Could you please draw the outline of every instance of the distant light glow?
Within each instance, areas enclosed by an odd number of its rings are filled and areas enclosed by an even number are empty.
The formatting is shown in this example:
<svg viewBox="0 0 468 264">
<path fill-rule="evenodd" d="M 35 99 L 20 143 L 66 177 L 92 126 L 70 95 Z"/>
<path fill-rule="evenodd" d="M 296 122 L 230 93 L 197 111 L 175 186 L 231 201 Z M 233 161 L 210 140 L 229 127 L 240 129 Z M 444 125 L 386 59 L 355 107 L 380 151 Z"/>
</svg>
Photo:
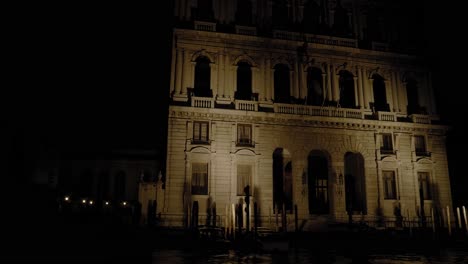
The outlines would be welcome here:
<svg viewBox="0 0 468 264">
<path fill-rule="evenodd" d="M 85 204 L 86 202 L 85 198 L 84 200 L 83 198 L 82 203 Z"/>
<path fill-rule="evenodd" d="M 123 204 L 125 207 L 127 203 L 124 201 Z"/>
<path fill-rule="evenodd" d="M 105 205 L 109 205 L 109 202 L 107 201 L 106 200 Z"/>
<path fill-rule="evenodd" d="M 69 201 L 69 197 L 67 196 L 65 196 L 64 199 L 65 201 Z"/>
<path fill-rule="evenodd" d="M 90 199 L 89 204 L 91 204 L 92 206 L 93 202 L 92 199 L 91 201 Z"/>
</svg>

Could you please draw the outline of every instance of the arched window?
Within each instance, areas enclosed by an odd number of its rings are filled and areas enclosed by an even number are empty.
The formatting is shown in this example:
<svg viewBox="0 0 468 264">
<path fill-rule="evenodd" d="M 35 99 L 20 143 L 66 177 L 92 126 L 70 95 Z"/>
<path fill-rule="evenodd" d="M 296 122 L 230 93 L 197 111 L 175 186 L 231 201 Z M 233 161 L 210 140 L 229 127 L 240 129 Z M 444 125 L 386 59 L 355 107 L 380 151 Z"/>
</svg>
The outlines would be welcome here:
<svg viewBox="0 0 468 264">
<path fill-rule="evenodd" d="M 213 10 L 212 0 L 198 0 L 197 9 L 197 19 L 202 20 L 209 20 L 209 21 L 214 19 L 214 15 Z"/>
<path fill-rule="evenodd" d="M 287 0 L 273 0 L 273 4 L 272 11 L 273 12 L 272 17 L 272 22 L 275 27 L 280 29 L 284 29 L 287 28 L 288 24 L 288 10 Z"/>
<path fill-rule="evenodd" d="M 288 152 L 281 148 L 276 148 L 273 154 L 273 202 L 276 209 L 282 210 L 283 203 L 286 210 L 292 210 L 292 190 L 292 163 L 290 160 L 290 156 Z"/>
<path fill-rule="evenodd" d="M 235 99 L 246 100 L 251 100 L 252 98 L 252 74 L 251 65 L 245 62 L 239 62 L 237 66 L 237 90 L 235 95 Z"/>
<path fill-rule="evenodd" d="M 237 24 L 242 25 L 252 25 L 252 5 L 251 0 L 238 0 L 237 5 L 236 20 Z"/>
<path fill-rule="evenodd" d="M 339 73 L 339 90 L 340 92 L 339 103 L 341 107 L 348 108 L 353 108 L 356 106 L 354 81 L 353 76 L 349 71 L 341 70 Z"/>
<path fill-rule="evenodd" d="M 277 64 L 274 69 L 275 69 L 274 74 L 274 96 L 275 102 L 282 103 L 289 103 L 290 101 L 290 72 L 288 66 L 283 64 Z"/>
<path fill-rule="evenodd" d="M 373 74 L 372 79 L 373 77 L 373 84 L 374 102 L 374 106 L 376 111 L 390 111 L 389 105 L 388 105 L 386 97 L 386 89 L 384 80 L 381 76 L 377 74 Z"/>
<path fill-rule="evenodd" d="M 195 73 L 194 88 L 194 92 L 195 96 L 206 97 L 211 97 L 212 95 L 210 84 L 211 78 L 210 65 L 210 61 L 208 58 L 204 57 L 200 57 L 196 60 Z"/>
<path fill-rule="evenodd" d="M 311 33 L 318 33 L 319 31 L 320 19 L 320 7 L 316 2 L 315 0 L 310 0 L 304 5 L 303 26 L 305 31 Z"/>
<path fill-rule="evenodd" d="M 314 67 L 310 67 L 307 71 L 307 104 L 310 105 L 321 105 L 323 102 L 323 91 L 322 87 L 323 83 L 322 72 L 320 69 Z"/>
<path fill-rule="evenodd" d="M 419 103 L 418 86 L 417 82 L 413 79 L 407 79 L 406 84 L 406 89 L 408 103 L 407 108 L 408 115 L 409 114 L 419 113 L 420 108 Z"/>
<path fill-rule="evenodd" d="M 349 152 L 345 154 L 345 181 L 346 203 L 346 209 L 348 213 L 353 214 L 353 212 L 367 214 L 366 201 L 366 192 L 364 172 L 364 160 L 361 154 Z"/>
<path fill-rule="evenodd" d="M 329 214 L 329 206 L 328 183 L 328 161 L 326 157 L 322 152 L 318 151 L 314 151 L 309 154 L 308 159 L 308 187 L 309 213 L 312 214 Z"/>
</svg>

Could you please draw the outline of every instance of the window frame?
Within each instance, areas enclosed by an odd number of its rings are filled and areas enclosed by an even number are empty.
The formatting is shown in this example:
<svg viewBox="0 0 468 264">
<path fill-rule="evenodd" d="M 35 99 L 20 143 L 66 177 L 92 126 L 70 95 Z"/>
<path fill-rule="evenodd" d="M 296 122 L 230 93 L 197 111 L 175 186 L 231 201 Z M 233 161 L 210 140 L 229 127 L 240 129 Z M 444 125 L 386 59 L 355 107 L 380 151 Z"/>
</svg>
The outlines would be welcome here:
<svg viewBox="0 0 468 264">
<path fill-rule="evenodd" d="M 431 173 L 428 171 L 417 171 L 417 180 L 418 184 L 417 189 L 419 194 L 419 189 L 421 185 L 421 174 L 424 174 L 425 176 L 425 181 L 423 182 L 426 182 L 427 186 L 426 185 L 427 192 L 424 191 L 424 187 L 423 190 L 423 199 L 426 201 L 431 201 L 433 198 L 433 192 L 431 186 L 432 181 L 431 178 Z"/>
<path fill-rule="evenodd" d="M 210 144 L 210 122 L 206 121 L 193 121 L 192 128 L 192 143 L 195 144 Z M 202 125 L 206 125 L 206 140 L 202 139 Z M 196 125 L 197 124 L 199 124 L 200 125 L 198 130 L 199 134 L 199 137 L 197 138 L 195 137 Z"/>
<path fill-rule="evenodd" d="M 209 168 L 209 162 L 199 161 L 193 161 L 191 164 L 191 181 L 190 179 L 191 192 L 190 190 L 191 195 L 208 195 L 209 191 L 209 175 L 210 177 Z M 205 183 L 206 187 L 201 191 L 197 191 L 194 193 L 194 186 L 197 186 L 195 185 L 194 184 L 195 176 L 194 172 L 195 164 L 201 165 L 205 165 L 206 167 L 206 179 Z M 202 189 L 202 187 L 197 187 L 200 189 Z M 205 191 L 204 194 L 202 191 Z"/>
<path fill-rule="evenodd" d="M 395 170 L 382 170 L 382 176 L 383 188 L 384 188 L 383 192 L 384 196 L 384 200 L 397 200 L 398 194 L 398 190 L 397 186 L 398 186 L 397 182 L 397 178 Z M 392 173 L 393 180 L 391 182 L 391 186 L 389 186 L 393 188 L 393 195 L 389 195 L 387 181 L 388 175 L 387 177 L 386 173 Z"/>
<path fill-rule="evenodd" d="M 237 130 L 236 133 L 237 133 L 236 138 L 236 145 L 238 146 L 242 146 L 253 147 L 254 145 L 254 143 L 253 138 L 254 140 L 253 131 L 253 125 L 251 124 L 237 124 L 236 129 Z M 243 127 L 249 127 L 250 129 L 250 137 L 248 142 L 243 142 L 242 143 L 240 135 L 241 137 L 240 128 Z"/>
<path fill-rule="evenodd" d="M 414 143 L 414 149 L 416 156 L 430 156 L 430 153 L 428 152 L 427 139 L 425 135 L 413 135 Z M 417 146 L 417 138 L 421 138 L 422 140 L 423 145 L 423 149 L 418 149 Z"/>
<path fill-rule="evenodd" d="M 394 139 L 393 134 L 391 133 L 381 133 L 380 149 L 380 153 L 383 154 L 395 154 Z M 385 137 L 389 137 L 390 139 L 390 148 L 386 148 L 384 139 Z"/>
<path fill-rule="evenodd" d="M 250 169 L 249 183 L 250 187 L 250 196 L 253 196 L 254 191 L 253 184 L 254 165 L 253 164 L 243 163 L 238 163 L 236 167 L 236 195 L 239 196 L 245 196 L 245 194 L 243 191 L 243 190 L 245 187 L 246 186 L 242 187 L 241 193 L 239 193 L 240 189 L 239 188 L 239 167 L 243 166 L 251 168 Z"/>
</svg>

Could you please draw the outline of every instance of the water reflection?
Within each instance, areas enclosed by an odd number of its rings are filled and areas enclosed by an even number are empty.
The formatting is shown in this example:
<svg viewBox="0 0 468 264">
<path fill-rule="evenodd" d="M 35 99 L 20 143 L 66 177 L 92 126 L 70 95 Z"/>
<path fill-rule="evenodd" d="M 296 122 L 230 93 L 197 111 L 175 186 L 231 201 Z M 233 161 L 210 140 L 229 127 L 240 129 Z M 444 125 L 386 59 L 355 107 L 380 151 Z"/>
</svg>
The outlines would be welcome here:
<svg viewBox="0 0 468 264">
<path fill-rule="evenodd" d="M 421 252 L 417 253 L 401 253 L 391 252 L 375 254 L 369 254 L 368 256 L 350 255 L 345 255 L 333 250 L 316 250 L 296 248 L 284 253 L 250 253 L 232 250 L 191 250 L 159 249 L 155 250 L 152 255 L 152 262 L 155 263 L 279 263 L 339 263 L 405 263 L 468 263 L 468 249 L 442 249 L 438 252 L 431 252 L 431 254 Z"/>
</svg>

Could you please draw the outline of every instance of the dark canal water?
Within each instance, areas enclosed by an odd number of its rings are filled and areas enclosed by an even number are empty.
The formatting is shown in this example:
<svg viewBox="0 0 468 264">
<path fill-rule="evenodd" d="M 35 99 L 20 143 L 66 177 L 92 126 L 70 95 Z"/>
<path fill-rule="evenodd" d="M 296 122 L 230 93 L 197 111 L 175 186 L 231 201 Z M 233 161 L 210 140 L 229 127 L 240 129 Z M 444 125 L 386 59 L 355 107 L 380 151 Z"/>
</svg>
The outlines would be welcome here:
<svg viewBox="0 0 468 264">
<path fill-rule="evenodd" d="M 398 252 L 388 248 L 388 252 L 369 253 L 364 256 L 343 254 L 334 250 L 314 250 L 303 248 L 290 249 L 286 252 L 278 253 L 245 253 L 233 250 L 189 250 L 161 249 L 155 250 L 152 254 L 152 263 L 393 263 L 468 263 L 468 248 L 453 248 L 424 250 L 417 252 Z"/>
</svg>

